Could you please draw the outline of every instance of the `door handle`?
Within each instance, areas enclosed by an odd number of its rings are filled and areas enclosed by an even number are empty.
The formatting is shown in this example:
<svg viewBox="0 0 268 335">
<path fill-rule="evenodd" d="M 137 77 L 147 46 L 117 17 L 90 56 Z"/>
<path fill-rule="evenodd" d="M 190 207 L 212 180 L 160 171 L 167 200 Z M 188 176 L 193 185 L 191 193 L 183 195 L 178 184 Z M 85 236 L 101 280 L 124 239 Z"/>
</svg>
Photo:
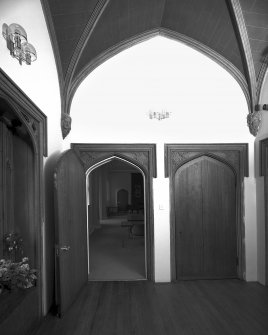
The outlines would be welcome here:
<svg viewBox="0 0 268 335">
<path fill-rule="evenodd" d="M 65 251 L 69 251 L 70 250 L 70 246 L 63 246 L 59 248 L 61 249 L 59 250 Z"/>
<path fill-rule="evenodd" d="M 64 245 L 60 247 L 61 246 L 56 245 L 55 248 L 56 256 L 60 256 L 60 251 L 64 251 L 65 252 L 70 250 L 70 246 Z"/>
</svg>

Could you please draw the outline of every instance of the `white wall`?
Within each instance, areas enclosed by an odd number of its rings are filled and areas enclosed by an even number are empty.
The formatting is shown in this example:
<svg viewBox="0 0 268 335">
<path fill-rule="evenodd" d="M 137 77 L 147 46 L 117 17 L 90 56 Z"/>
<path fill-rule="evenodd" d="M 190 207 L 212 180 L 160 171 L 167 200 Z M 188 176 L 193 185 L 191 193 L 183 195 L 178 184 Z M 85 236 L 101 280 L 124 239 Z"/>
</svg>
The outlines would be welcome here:
<svg viewBox="0 0 268 335">
<path fill-rule="evenodd" d="M 169 182 L 164 177 L 164 143 L 213 143 L 240 142 L 249 143 L 250 177 L 245 179 L 245 200 L 246 206 L 245 215 L 246 237 L 246 280 L 257 280 L 256 207 L 254 168 L 254 137 L 249 133 L 246 123 L 248 109 L 245 98 L 240 87 L 230 74 L 208 58 L 184 45 L 161 37 L 157 37 L 127 50 L 109 60 L 92 72 L 79 87 L 74 97 L 71 109 L 71 115 L 73 119 L 72 130 L 63 146 L 68 148 L 70 142 L 113 143 L 157 143 L 157 167 L 158 175 L 153 184 L 154 192 L 155 222 L 155 271 L 156 281 L 170 281 L 170 237 L 169 214 Z M 172 113 L 171 118 L 162 121 L 150 120 L 148 116 L 149 110 L 157 111 L 166 110 Z"/>
<path fill-rule="evenodd" d="M 2 36 L 0 36 L 0 66 L 6 73 L 28 96 L 42 111 L 47 116 L 48 140 L 48 152 L 49 158 L 44 161 L 44 171 L 46 194 L 46 212 L 45 222 L 42 228 L 44 261 L 43 276 L 43 294 L 45 298 L 43 302 L 43 312 L 45 315 L 53 300 L 53 288 L 54 268 L 54 221 L 53 195 L 53 173 L 55 164 L 55 160 L 62 148 L 62 140 L 60 126 L 61 107 L 58 79 L 54 56 L 40 1 L 38 0 L 0 0 L 0 25 L 2 31 L 2 24 L 18 23 L 26 30 L 29 43 L 33 44 L 37 52 L 37 60 L 28 67 L 26 64 L 20 65 L 18 61 L 10 56 L 9 51 L 6 46 L 6 42 Z"/>
<path fill-rule="evenodd" d="M 1 31 L 3 23 L 9 24 L 14 23 L 20 24 L 27 32 L 29 43 L 33 44 L 37 51 L 37 60 L 29 66 L 25 64 L 20 65 L 18 61 L 10 56 L 9 51 L 6 46 L 6 40 L 0 35 L 0 66 L 11 78 L 48 117 L 48 148 L 50 153 L 61 148 L 60 117 L 60 97 L 58 80 L 54 56 L 40 1 L 36 0 L 0 0 L 0 19 Z"/>
</svg>

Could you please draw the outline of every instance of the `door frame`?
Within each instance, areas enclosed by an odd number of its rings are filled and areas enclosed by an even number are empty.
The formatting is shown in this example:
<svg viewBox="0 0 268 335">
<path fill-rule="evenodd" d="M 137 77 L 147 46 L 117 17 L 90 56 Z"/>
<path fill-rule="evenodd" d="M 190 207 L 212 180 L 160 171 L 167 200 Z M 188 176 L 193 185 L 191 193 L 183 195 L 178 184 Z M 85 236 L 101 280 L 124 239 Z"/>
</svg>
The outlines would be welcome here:
<svg viewBox="0 0 268 335">
<path fill-rule="evenodd" d="M 84 166 L 85 172 L 95 165 L 105 160 L 112 158 L 117 158 L 122 159 L 138 167 L 143 173 L 145 177 L 144 187 L 147 191 L 145 195 L 146 207 L 146 256 L 147 272 L 146 276 L 148 280 L 154 281 L 154 227 L 153 204 L 153 178 L 156 178 L 156 144 L 101 144 L 79 143 L 72 143 L 70 148 L 74 149 Z"/>
<path fill-rule="evenodd" d="M 26 320 L 22 318 L 25 322 L 21 323 L 16 323 L 16 327 L 22 327 L 22 333 L 24 333 L 23 329 L 27 329 L 28 333 L 31 328 L 37 324 L 45 313 L 45 300 L 44 265 L 43 253 L 44 247 L 43 243 L 44 227 L 44 173 L 43 171 L 44 157 L 47 157 L 47 117 L 15 83 L 1 68 L 0 71 L 0 98 L 6 101 L 10 108 L 26 128 L 27 132 L 31 139 L 31 143 L 33 147 L 34 157 L 33 171 L 34 199 L 33 207 L 35 247 L 36 261 L 36 268 L 38 272 L 38 278 L 36 288 L 24 297 L 20 305 L 6 320 L 4 324 L 14 325 L 14 317 L 16 318 L 17 313 L 25 312 L 25 315 L 34 310 L 35 314 Z M 23 314 L 20 314 L 18 318 L 20 319 Z M 34 319 L 36 315 L 38 320 Z"/>
<path fill-rule="evenodd" d="M 173 281 L 177 280 L 176 275 L 176 260 L 175 247 L 176 243 L 175 238 L 175 174 L 178 169 L 186 163 L 199 157 L 206 156 L 222 162 L 230 166 L 235 173 L 236 181 L 236 194 L 237 204 L 236 213 L 238 265 L 238 279 L 245 279 L 245 233 L 244 210 L 244 177 L 248 177 L 248 143 L 232 143 L 228 144 L 224 143 L 214 144 L 171 144 L 165 144 L 165 177 L 170 179 L 169 187 L 170 197 L 170 234 L 171 260 L 171 280 Z"/>
</svg>

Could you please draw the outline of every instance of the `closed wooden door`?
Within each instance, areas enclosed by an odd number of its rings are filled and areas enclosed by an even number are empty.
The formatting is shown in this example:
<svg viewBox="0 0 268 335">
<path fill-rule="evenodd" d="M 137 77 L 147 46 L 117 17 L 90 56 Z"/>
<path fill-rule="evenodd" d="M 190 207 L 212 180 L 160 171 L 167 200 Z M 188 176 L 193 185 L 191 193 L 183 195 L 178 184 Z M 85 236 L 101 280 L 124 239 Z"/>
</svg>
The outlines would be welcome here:
<svg viewBox="0 0 268 335">
<path fill-rule="evenodd" d="M 227 165 L 217 160 L 206 156 L 203 156 L 187 163 L 177 170 L 175 177 L 175 239 L 176 277 L 183 279 L 214 278 L 230 278 L 237 277 L 237 242 L 236 219 L 236 179 L 233 170 Z"/>
<path fill-rule="evenodd" d="M 58 310 L 59 315 L 62 316 L 76 298 L 79 292 L 88 280 L 87 249 L 87 227 L 86 204 L 86 181 L 84 169 L 73 150 L 68 150 L 62 154 L 58 162 L 55 173 L 55 200 L 56 222 L 56 285 L 56 294 Z"/>
</svg>

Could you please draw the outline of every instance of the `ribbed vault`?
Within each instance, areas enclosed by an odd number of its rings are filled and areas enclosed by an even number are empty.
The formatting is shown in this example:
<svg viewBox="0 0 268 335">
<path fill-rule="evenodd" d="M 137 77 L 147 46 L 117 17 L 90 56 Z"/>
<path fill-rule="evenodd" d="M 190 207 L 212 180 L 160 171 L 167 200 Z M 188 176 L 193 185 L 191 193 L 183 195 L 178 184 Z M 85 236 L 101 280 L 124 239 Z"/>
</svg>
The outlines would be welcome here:
<svg viewBox="0 0 268 335">
<path fill-rule="evenodd" d="M 259 93 L 267 67 L 268 55 L 268 2 L 264 0 L 131 0 L 42 0 L 43 7 L 51 37 L 58 70 L 62 104 L 62 126 L 63 138 L 67 135 L 71 128 L 71 119 L 69 115 L 71 102 L 77 88 L 83 79 L 96 67 L 113 55 L 132 45 L 159 34 L 168 37 L 176 39 L 206 54 L 220 64 L 233 75 L 242 88 L 247 99 L 250 113 L 248 119 L 251 133 L 255 135 L 258 131 L 260 119 L 259 114 L 255 110 L 258 105 Z"/>
</svg>

